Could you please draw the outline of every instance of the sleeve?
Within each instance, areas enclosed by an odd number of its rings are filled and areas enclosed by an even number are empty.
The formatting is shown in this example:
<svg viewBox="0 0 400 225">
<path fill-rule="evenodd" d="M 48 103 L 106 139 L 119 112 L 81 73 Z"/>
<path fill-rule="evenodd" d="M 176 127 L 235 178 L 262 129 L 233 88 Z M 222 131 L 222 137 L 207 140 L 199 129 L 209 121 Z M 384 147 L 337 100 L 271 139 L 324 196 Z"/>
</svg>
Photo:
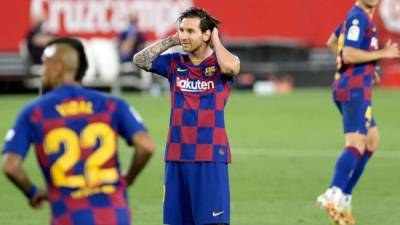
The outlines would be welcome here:
<svg viewBox="0 0 400 225">
<path fill-rule="evenodd" d="M 222 77 L 223 82 L 227 83 L 229 86 L 230 88 L 233 84 L 234 82 L 234 76 L 224 75 Z"/>
<path fill-rule="evenodd" d="M 117 109 L 118 131 L 122 137 L 126 140 L 129 145 L 132 145 L 131 139 L 134 134 L 138 132 L 145 131 L 147 131 L 146 127 L 144 126 L 143 121 L 141 117 L 134 108 L 135 107 L 130 106 L 125 102 L 121 100 L 117 101 Z"/>
<path fill-rule="evenodd" d="M 334 35 L 338 38 L 340 35 L 343 25 L 343 23 L 340 23 L 336 28 L 334 32 Z"/>
<path fill-rule="evenodd" d="M 25 158 L 29 150 L 30 145 L 32 142 L 32 135 L 33 129 L 29 117 L 29 111 L 26 107 L 25 109 L 21 111 L 16 120 L 12 128 L 6 133 L 5 140 L 5 144 L 3 148 L 3 154 L 8 153 L 14 153 L 24 158 Z"/>
<path fill-rule="evenodd" d="M 154 73 L 156 73 L 164 77 L 169 78 L 170 74 L 170 70 L 171 64 L 173 60 L 174 56 L 174 54 L 163 54 L 158 57 L 152 62 L 152 67 L 150 71 Z"/>
<path fill-rule="evenodd" d="M 361 15 L 356 15 L 352 17 L 351 17 L 346 21 L 345 38 L 344 46 L 347 46 L 357 48 L 361 48 L 361 45 L 365 36 L 366 31 L 368 27 L 368 21 L 366 17 Z"/>
</svg>

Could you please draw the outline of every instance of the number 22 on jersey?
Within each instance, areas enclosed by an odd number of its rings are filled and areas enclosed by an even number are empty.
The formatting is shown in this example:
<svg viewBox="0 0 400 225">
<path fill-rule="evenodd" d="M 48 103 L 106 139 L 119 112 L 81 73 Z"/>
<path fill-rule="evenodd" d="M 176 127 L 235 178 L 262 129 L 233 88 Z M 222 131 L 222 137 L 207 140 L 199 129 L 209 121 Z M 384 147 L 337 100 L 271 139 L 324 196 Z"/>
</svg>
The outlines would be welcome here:
<svg viewBox="0 0 400 225">
<path fill-rule="evenodd" d="M 118 172 L 116 168 L 100 168 L 116 154 L 116 138 L 115 133 L 111 127 L 107 124 L 98 122 L 86 125 L 79 136 L 76 132 L 69 128 L 64 127 L 56 128 L 47 133 L 44 140 L 44 150 L 47 155 L 59 153 L 61 144 L 63 144 L 65 151 L 55 162 L 50 169 L 51 177 L 55 186 L 73 188 L 89 188 L 98 186 L 102 184 L 106 184 L 115 183 L 118 179 Z M 87 159 L 84 163 L 84 170 L 83 174 L 73 175 L 67 175 L 67 172 L 73 168 L 79 161 L 83 149 L 92 148 L 96 147 L 97 140 L 100 140 L 100 145 Z"/>
</svg>

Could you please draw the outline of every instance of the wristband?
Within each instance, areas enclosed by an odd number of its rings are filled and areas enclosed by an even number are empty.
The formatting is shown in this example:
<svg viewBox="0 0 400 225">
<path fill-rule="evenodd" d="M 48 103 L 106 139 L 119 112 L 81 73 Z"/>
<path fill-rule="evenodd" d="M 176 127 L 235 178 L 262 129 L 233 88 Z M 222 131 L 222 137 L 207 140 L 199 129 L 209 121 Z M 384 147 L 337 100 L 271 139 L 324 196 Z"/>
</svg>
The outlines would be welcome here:
<svg viewBox="0 0 400 225">
<path fill-rule="evenodd" d="M 26 194 L 25 192 L 26 197 L 30 199 L 34 197 L 37 193 L 38 192 L 38 188 L 34 185 L 32 185 L 30 189 Z"/>
</svg>

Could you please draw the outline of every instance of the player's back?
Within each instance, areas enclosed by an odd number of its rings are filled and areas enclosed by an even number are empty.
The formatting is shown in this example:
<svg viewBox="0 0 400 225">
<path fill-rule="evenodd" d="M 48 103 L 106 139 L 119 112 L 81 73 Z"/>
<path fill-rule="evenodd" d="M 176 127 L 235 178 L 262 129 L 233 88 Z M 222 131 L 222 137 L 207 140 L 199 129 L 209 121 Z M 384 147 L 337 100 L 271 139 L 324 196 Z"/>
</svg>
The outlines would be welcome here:
<svg viewBox="0 0 400 225">
<path fill-rule="evenodd" d="M 32 141 L 36 145 L 36 154 L 47 182 L 48 194 L 53 216 L 51 224 L 129 224 L 130 214 L 127 202 L 125 185 L 120 175 L 117 154 L 117 137 L 121 121 L 118 117 L 118 108 L 122 101 L 99 93 L 76 86 L 63 86 L 46 94 L 30 106 L 30 121 L 32 125 Z"/>
</svg>

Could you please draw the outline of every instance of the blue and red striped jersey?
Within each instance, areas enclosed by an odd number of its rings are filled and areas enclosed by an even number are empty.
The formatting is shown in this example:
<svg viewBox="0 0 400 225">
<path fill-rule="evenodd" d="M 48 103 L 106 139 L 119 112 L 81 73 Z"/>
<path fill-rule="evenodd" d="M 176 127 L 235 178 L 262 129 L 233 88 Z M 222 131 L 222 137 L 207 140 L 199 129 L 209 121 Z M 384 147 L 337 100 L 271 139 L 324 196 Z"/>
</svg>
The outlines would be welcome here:
<svg viewBox="0 0 400 225">
<path fill-rule="evenodd" d="M 224 114 L 224 110 L 229 98 L 233 77 L 222 74 L 215 53 L 208 57 L 198 65 L 194 65 L 187 54 L 176 53 L 160 55 L 152 64 L 152 72 L 159 74 L 165 77 L 169 80 L 170 87 L 171 109 L 169 130 L 166 147 L 165 161 L 184 161 L 188 162 L 207 161 L 230 162 L 231 156 L 227 133 L 225 129 Z"/>
<path fill-rule="evenodd" d="M 36 154 L 47 184 L 48 196 L 52 211 L 51 224 L 75 225 L 88 224 L 108 224 L 115 225 L 130 224 L 130 212 L 127 199 L 126 186 L 120 172 L 120 167 L 117 154 L 119 134 L 130 144 L 134 134 L 146 130 L 137 113 L 122 100 L 104 95 L 96 91 L 89 90 L 76 86 L 62 86 L 47 93 L 26 106 L 21 112 L 12 128 L 7 134 L 3 153 L 15 153 L 24 158 L 27 154 L 31 143 L 35 146 Z"/>
<path fill-rule="evenodd" d="M 371 90 L 373 82 L 373 78 L 375 71 L 376 61 L 366 63 L 354 64 L 345 64 L 342 59 L 342 52 L 344 47 L 351 47 L 367 51 L 374 51 L 378 49 L 378 42 L 376 28 L 368 14 L 358 6 L 354 6 L 349 13 L 344 23 L 343 23 L 336 29 L 335 34 L 338 35 L 338 48 L 337 71 L 335 76 L 335 80 L 333 84 L 333 94 L 335 100 L 340 101 L 364 100 L 369 101 L 371 100 Z"/>
</svg>

